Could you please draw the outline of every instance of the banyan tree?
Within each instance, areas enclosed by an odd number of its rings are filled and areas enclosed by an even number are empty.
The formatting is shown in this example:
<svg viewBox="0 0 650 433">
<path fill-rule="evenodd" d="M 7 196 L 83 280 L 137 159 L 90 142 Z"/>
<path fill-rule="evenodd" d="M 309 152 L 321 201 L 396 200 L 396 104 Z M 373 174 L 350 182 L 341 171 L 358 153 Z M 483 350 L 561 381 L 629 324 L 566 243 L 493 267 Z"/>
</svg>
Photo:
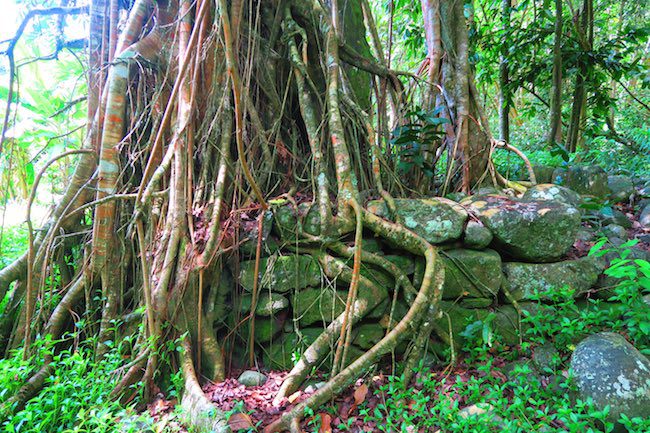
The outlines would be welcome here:
<svg viewBox="0 0 650 433">
<path fill-rule="evenodd" d="M 260 293 L 266 224 L 284 212 L 298 217 L 280 249 L 313 257 L 325 276 L 349 288 L 345 308 L 301 355 L 281 387 L 277 401 L 295 392 L 323 356 L 333 356 L 330 380 L 323 387 L 268 427 L 268 432 L 294 429 L 307 406 L 317 407 L 348 386 L 399 343 L 410 342 L 404 374 L 409 377 L 433 328 L 444 274 L 435 246 L 409 229 L 399 216 L 395 197 L 430 196 L 470 189 L 485 180 L 513 187 L 489 162 L 494 148 L 508 145 L 492 139 L 477 93 L 469 60 L 468 28 L 462 2 L 447 0 L 421 0 L 428 53 L 418 74 L 393 70 L 367 1 L 313 0 L 137 0 L 127 8 L 116 0 L 93 0 L 89 8 L 87 132 L 82 148 L 59 156 L 78 159 L 62 198 L 43 227 L 30 227 L 29 248 L 18 260 L 0 271 L 0 298 L 12 294 L 0 325 L 2 348 L 23 347 L 27 357 L 32 354 L 35 338 L 55 342 L 83 317 L 90 319 L 80 332 L 96 339 L 96 356 L 101 357 L 115 340 L 136 332 L 126 366 L 115 376 L 114 398 L 128 398 L 135 387 L 142 387 L 147 397 L 172 369 L 181 370 L 185 383 L 182 403 L 194 424 L 218 431 L 228 427 L 201 389 L 201 377 L 218 382 L 226 376 L 234 329 L 246 325 L 250 337 L 243 340 L 245 364 L 260 365 L 254 342 L 255 317 L 252 313 L 225 331 L 212 326 L 238 294 L 237 285 L 222 284 L 222 275 L 246 248 L 255 265 L 250 310 L 254 312 Z M 411 307 L 401 319 L 393 322 L 381 340 L 350 363 L 350 331 L 376 304 L 380 287 L 359 270 L 369 263 L 390 275 L 396 283 L 389 297 L 403 297 Z M 420 277 L 412 280 L 398 266 L 363 246 L 370 235 L 421 259 L 424 265 Z M 3 415 L 16 410 L 37 394 L 51 371 L 51 358 L 39 359 L 32 376 L 1 408 Z M 178 360 L 171 363 L 163 361 L 169 341 L 179 341 Z M 409 133 L 427 145 L 416 156 L 408 152 Z M 370 199 L 380 199 L 386 208 L 381 217 L 366 206 Z M 56 287 L 45 283 L 54 272 L 62 275 Z M 312 221 L 309 231 L 299 220 L 307 213 Z M 404 163 L 413 163 L 408 176 L 399 170 Z M 52 14 L 65 14 L 70 8 L 60 8 Z"/>
</svg>

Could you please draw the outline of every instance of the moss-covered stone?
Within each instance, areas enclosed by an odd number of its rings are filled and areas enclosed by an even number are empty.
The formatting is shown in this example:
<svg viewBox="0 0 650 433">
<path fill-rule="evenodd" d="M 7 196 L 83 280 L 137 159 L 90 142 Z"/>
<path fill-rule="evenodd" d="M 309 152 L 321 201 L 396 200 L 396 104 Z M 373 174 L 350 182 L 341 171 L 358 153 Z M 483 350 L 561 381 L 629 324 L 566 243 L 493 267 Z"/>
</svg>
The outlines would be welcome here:
<svg viewBox="0 0 650 433">
<path fill-rule="evenodd" d="M 395 203 L 398 214 L 407 228 L 433 244 L 439 244 L 459 239 L 462 235 L 464 224 L 468 216 L 464 208 L 457 203 L 444 198 L 433 198 L 429 199 L 396 199 Z M 367 209 L 380 217 L 388 217 L 388 210 L 383 200 L 376 200 L 368 203 Z"/>
<path fill-rule="evenodd" d="M 601 261 L 593 257 L 586 257 L 575 260 L 569 260 L 560 262 L 539 264 L 512 262 L 504 263 L 503 268 L 505 276 L 505 285 L 515 300 L 531 299 L 535 297 L 536 291 L 543 292 L 553 289 L 559 290 L 566 287 L 574 291 L 574 296 L 579 296 L 595 286 L 599 275 L 603 269 L 603 265 Z M 542 296 L 541 300 L 549 300 Z"/>
<path fill-rule="evenodd" d="M 266 291 L 261 293 L 258 298 L 257 305 L 255 313 L 260 316 L 271 316 L 289 307 L 289 302 L 287 298 L 277 293 L 276 293 Z M 244 294 L 241 299 L 240 310 L 243 313 L 249 313 L 251 309 L 252 295 L 250 294 Z"/>
<path fill-rule="evenodd" d="M 274 223 L 273 226 L 273 231 L 283 240 L 287 241 L 296 240 L 298 236 L 298 213 L 291 203 L 286 200 L 280 200 L 276 203 L 272 203 L 272 210 Z"/>
<path fill-rule="evenodd" d="M 409 275 L 414 274 L 415 267 L 414 258 L 403 255 L 386 255 L 385 258 L 386 259 L 398 267 L 404 274 Z M 391 280 L 392 283 L 392 277 Z"/>
<path fill-rule="evenodd" d="M 262 317 L 256 316 L 255 319 L 254 331 L 255 337 L 255 342 L 260 344 L 267 343 L 279 335 L 280 331 L 282 331 L 284 323 L 286 319 L 286 314 L 271 318 L 269 317 Z M 246 320 L 239 329 L 242 336 L 248 336 L 249 334 L 250 325 L 248 320 Z"/>
<path fill-rule="evenodd" d="M 499 254 L 492 250 L 479 251 L 466 249 L 447 250 L 441 254 L 445 267 L 445 280 L 443 286 L 443 299 L 455 299 L 461 297 L 483 298 L 494 299 L 498 294 L 502 279 L 501 260 Z"/>
<path fill-rule="evenodd" d="M 363 324 L 357 327 L 354 331 L 355 335 L 353 341 L 355 345 L 362 349 L 368 349 L 373 346 L 383 338 L 386 332 L 379 324 L 369 323 L 367 324 Z"/>
<path fill-rule="evenodd" d="M 582 195 L 589 195 L 601 198 L 605 198 L 609 196 L 610 190 L 608 184 L 607 173 L 599 166 L 592 165 L 590 166 L 573 166 L 566 169 L 558 169 L 554 171 L 553 178 L 553 182 L 567 187 L 576 192 Z"/>
<path fill-rule="evenodd" d="M 264 348 L 263 355 L 263 361 L 266 368 L 280 370 L 291 370 L 306 348 L 323 332 L 322 328 L 309 327 L 300 329 L 300 335 L 296 334 L 284 334 L 280 340 L 271 344 Z M 361 349 L 351 344 L 348 353 L 348 357 L 346 365 L 348 365 L 364 353 Z M 333 353 L 329 353 L 317 366 L 317 369 L 323 371 L 331 371 Z"/>
<path fill-rule="evenodd" d="M 320 285 L 321 279 L 321 269 L 319 265 L 311 256 L 303 255 L 289 255 L 285 256 L 272 256 L 268 258 L 264 258 L 260 260 L 258 289 L 269 289 L 276 292 L 283 293 L 287 292 L 293 289 L 301 289 L 310 286 L 316 286 Z M 252 291 L 254 282 L 255 260 L 245 261 L 240 263 L 240 283 L 247 291 Z"/>
<path fill-rule="evenodd" d="M 465 342 L 465 338 L 462 334 L 469 324 L 473 323 L 479 320 L 484 320 L 489 314 L 488 310 L 465 308 L 456 303 L 445 301 L 441 301 L 440 305 L 440 309 L 443 313 L 442 317 L 435 320 L 437 327 L 447 333 L 449 332 L 449 323 L 451 323 L 451 328 L 453 335 L 454 344 L 457 348 L 462 346 Z"/>
<path fill-rule="evenodd" d="M 494 298 L 471 298 L 467 297 L 459 300 L 459 305 L 464 308 L 486 308 L 494 304 L 495 301 Z"/>
<path fill-rule="evenodd" d="M 555 200 L 577 208 L 580 205 L 581 201 L 580 195 L 568 188 L 562 186 L 548 183 L 550 184 L 540 184 L 533 186 L 527 190 L 523 197 L 524 200 Z"/>
<path fill-rule="evenodd" d="M 544 165 L 533 165 L 533 171 L 536 177 L 536 181 L 540 184 L 547 183 L 551 183 L 553 180 L 553 174 L 555 167 Z"/>
<path fill-rule="evenodd" d="M 499 335 L 504 343 L 512 346 L 520 343 L 520 336 L 523 337 L 531 325 L 526 323 L 522 322 L 523 316 L 520 316 L 518 312 L 513 305 L 502 305 L 495 312 L 495 316 L 492 322 L 494 332 Z M 532 315 L 537 314 L 539 310 L 539 305 L 535 302 L 521 302 L 517 304 L 523 313 L 527 312 Z"/>
<path fill-rule="evenodd" d="M 493 195 L 475 196 L 462 202 L 481 220 L 484 225 L 490 229 L 494 236 L 493 246 L 499 251 L 518 259 L 534 262 L 546 262 L 556 260 L 566 254 L 573 244 L 581 221 L 580 212 L 575 208 L 556 201 L 518 200 L 503 196 Z"/>
<path fill-rule="evenodd" d="M 409 309 L 409 307 L 403 300 L 399 299 L 396 301 L 392 316 L 390 316 L 391 312 L 392 303 L 388 305 L 384 313 L 379 320 L 379 324 L 382 328 L 386 329 L 389 324 L 389 320 L 393 328 L 397 322 L 398 322 L 405 316 Z"/>
<path fill-rule="evenodd" d="M 481 250 L 487 248 L 493 239 L 492 232 L 479 221 L 470 220 L 467 224 L 464 230 L 463 243 L 467 248 Z"/>
<path fill-rule="evenodd" d="M 620 335 L 614 333 L 604 332 L 589 337 L 577 345 L 571 359 L 571 369 L 583 400 L 592 399 L 597 409 L 602 410 L 609 406 L 608 421 L 617 422 L 621 414 L 625 414 L 630 418 L 638 417 L 646 419 L 650 417 L 650 361 Z M 621 425 L 617 423 L 615 431 L 622 432 L 627 430 Z"/>
<path fill-rule="evenodd" d="M 294 316 L 298 319 L 301 326 L 306 326 L 318 323 L 323 323 L 327 324 L 333 321 L 337 317 L 344 312 L 347 295 L 347 291 L 334 291 L 326 289 L 314 288 L 308 288 L 299 291 L 292 299 L 294 312 Z"/>
<path fill-rule="evenodd" d="M 239 250 L 242 255 L 247 256 L 255 256 L 259 233 L 259 224 L 257 220 L 251 220 L 249 221 L 243 221 L 239 229 L 240 243 Z M 264 215 L 262 223 L 262 248 L 261 250 L 262 256 L 267 256 L 278 250 L 279 245 L 275 239 L 270 236 L 273 225 L 273 215 L 271 211 L 267 211 Z"/>
<path fill-rule="evenodd" d="M 608 178 L 608 186 L 611 192 L 609 197 L 611 201 L 618 202 L 628 202 L 630 198 L 635 191 L 634 184 L 632 180 L 629 176 L 621 175 L 609 175 Z"/>
</svg>

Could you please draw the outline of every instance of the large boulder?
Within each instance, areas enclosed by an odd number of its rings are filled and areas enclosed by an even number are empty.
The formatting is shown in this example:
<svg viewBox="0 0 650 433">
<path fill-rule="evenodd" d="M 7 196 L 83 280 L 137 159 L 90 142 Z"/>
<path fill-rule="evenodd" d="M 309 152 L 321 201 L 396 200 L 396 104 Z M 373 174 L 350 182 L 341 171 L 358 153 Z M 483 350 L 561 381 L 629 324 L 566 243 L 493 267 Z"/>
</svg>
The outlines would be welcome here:
<svg viewBox="0 0 650 433">
<path fill-rule="evenodd" d="M 630 418 L 637 417 L 646 418 L 650 417 L 650 361 L 621 336 L 614 333 L 605 332 L 588 337 L 577 346 L 571 358 L 571 368 L 582 398 L 591 398 L 597 408 L 601 410 L 609 406 L 608 420 L 616 422 L 623 413 Z M 622 425 L 617 425 L 617 431 L 625 431 Z"/>
<path fill-rule="evenodd" d="M 556 169 L 553 175 L 553 182 L 565 186 L 578 193 L 584 195 L 589 195 L 601 198 L 605 198 L 609 196 L 610 190 L 609 190 L 607 173 L 599 166 L 592 165 L 590 166 L 573 166 L 566 169 Z"/>
<path fill-rule="evenodd" d="M 494 237 L 493 244 L 498 251 L 503 252 L 518 260 L 537 262 L 546 262 L 556 260 L 566 254 L 573 244 L 581 221 L 580 212 L 575 208 L 556 201 L 538 200 L 531 200 L 525 201 L 497 195 L 476 196 L 463 202 L 482 222 L 486 227 L 490 229 Z"/>
<path fill-rule="evenodd" d="M 579 194 L 568 188 L 559 185 L 551 184 L 539 184 L 533 186 L 527 190 L 523 196 L 523 200 L 555 200 L 577 208 L 581 202 Z"/>
<path fill-rule="evenodd" d="M 395 199 L 396 212 L 408 229 L 421 236 L 433 245 L 457 240 L 461 237 L 468 215 L 464 208 L 457 203 L 447 199 L 438 197 L 427 199 Z M 368 203 L 367 208 L 372 213 L 385 218 L 389 217 L 387 206 L 383 200 L 376 200 Z"/>
<path fill-rule="evenodd" d="M 505 287 L 516 301 L 524 299 L 534 299 L 537 292 L 543 292 L 553 289 L 569 288 L 574 290 L 574 297 L 583 294 L 595 285 L 603 268 L 603 262 L 593 257 L 586 257 L 575 260 L 570 260 L 552 263 L 542 263 L 538 264 L 532 263 L 509 262 L 502 265 L 505 276 Z M 542 296 L 543 300 L 548 299 Z"/>
<path fill-rule="evenodd" d="M 443 299 L 455 299 L 463 297 L 495 299 L 502 283 L 501 259 L 498 253 L 492 250 L 479 251 L 467 249 L 455 249 L 442 252 L 441 256 L 445 266 L 445 280 L 443 286 Z"/>
<path fill-rule="evenodd" d="M 310 286 L 319 286 L 321 282 L 321 269 L 319 265 L 313 257 L 306 255 L 288 255 L 284 256 L 272 256 L 268 258 L 260 259 L 258 289 L 269 289 L 276 292 L 283 293 L 287 292 L 293 289 L 301 289 Z M 247 291 L 252 291 L 254 286 L 255 260 L 240 262 L 240 283 Z"/>
<path fill-rule="evenodd" d="M 629 176 L 621 175 L 609 175 L 608 178 L 608 186 L 610 190 L 610 200 L 617 202 L 628 202 L 631 196 L 634 194 L 635 190 L 634 184 L 632 180 Z"/>
</svg>

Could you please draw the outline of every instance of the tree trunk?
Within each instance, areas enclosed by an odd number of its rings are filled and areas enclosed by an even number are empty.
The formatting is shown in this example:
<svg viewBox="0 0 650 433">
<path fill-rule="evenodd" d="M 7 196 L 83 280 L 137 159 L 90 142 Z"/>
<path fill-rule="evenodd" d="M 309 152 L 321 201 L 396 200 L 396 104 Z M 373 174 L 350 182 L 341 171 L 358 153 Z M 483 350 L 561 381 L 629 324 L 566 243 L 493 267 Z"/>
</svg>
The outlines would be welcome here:
<svg viewBox="0 0 650 433">
<path fill-rule="evenodd" d="M 509 40 L 508 37 L 510 30 L 510 0 L 502 0 L 502 9 L 501 13 L 502 25 L 501 55 L 500 59 L 499 92 L 499 125 L 500 139 L 509 143 L 510 126 L 509 117 L 511 94 L 509 87 L 508 49 Z"/>
<path fill-rule="evenodd" d="M 547 147 L 552 148 L 554 144 L 562 142 L 562 55 L 561 51 L 562 41 L 562 29 L 563 25 L 562 14 L 562 0 L 555 0 L 555 21 L 553 59 L 552 86 L 549 132 L 547 138 Z"/>
<path fill-rule="evenodd" d="M 452 127 L 448 128 L 447 141 L 450 157 L 454 162 L 448 175 L 460 178 L 460 188 L 468 193 L 486 173 L 488 161 L 489 139 L 489 126 L 478 122 L 484 117 L 479 114 L 481 107 L 476 95 L 471 94 L 473 76 L 470 72 L 468 30 L 463 3 L 453 0 L 441 0 L 440 5 L 442 47 L 445 53 L 442 68 L 442 83 L 447 111 Z"/>
<path fill-rule="evenodd" d="M 591 71 L 590 63 L 586 55 L 593 49 L 593 0 L 584 0 L 583 7 L 577 20 L 575 25 L 576 35 L 582 51 L 579 61 L 574 90 L 572 108 L 566 147 L 569 152 L 576 152 L 579 144 L 584 142 L 584 138 L 583 134 L 586 120 L 585 115 L 587 108 L 587 88 Z"/>
</svg>

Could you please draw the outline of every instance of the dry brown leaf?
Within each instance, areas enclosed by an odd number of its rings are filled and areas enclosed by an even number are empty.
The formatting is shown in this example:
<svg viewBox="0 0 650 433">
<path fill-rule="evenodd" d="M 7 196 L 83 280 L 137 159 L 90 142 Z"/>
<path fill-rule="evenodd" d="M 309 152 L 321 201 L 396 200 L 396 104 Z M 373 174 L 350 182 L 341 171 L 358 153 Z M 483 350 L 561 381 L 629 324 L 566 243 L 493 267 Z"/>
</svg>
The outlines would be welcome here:
<svg viewBox="0 0 650 433">
<path fill-rule="evenodd" d="M 228 422 L 229 426 L 233 432 L 235 432 L 241 429 L 249 429 L 254 427 L 250 416 L 244 413 L 235 413 L 230 416 Z"/>
<path fill-rule="evenodd" d="M 318 433 L 332 433 L 331 422 L 331 417 L 329 414 L 325 413 L 319 413 L 321 421 L 320 426 Z"/>
<path fill-rule="evenodd" d="M 368 386 L 364 383 L 363 383 L 355 390 L 354 395 L 355 405 L 357 406 L 362 403 L 364 402 L 368 392 Z"/>
</svg>

